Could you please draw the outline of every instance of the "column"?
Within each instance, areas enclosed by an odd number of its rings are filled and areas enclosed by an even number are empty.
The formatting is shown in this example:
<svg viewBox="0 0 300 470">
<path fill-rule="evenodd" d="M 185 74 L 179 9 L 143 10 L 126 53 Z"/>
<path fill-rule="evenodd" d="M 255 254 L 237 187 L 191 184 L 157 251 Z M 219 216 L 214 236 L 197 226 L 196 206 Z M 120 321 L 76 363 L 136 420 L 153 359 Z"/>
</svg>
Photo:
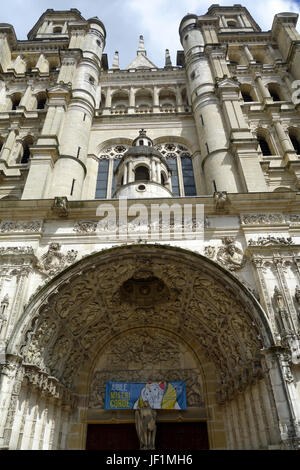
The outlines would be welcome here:
<svg viewBox="0 0 300 470">
<path fill-rule="evenodd" d="M 154 159 L 152 156 L 151 163 L 151 180 L 155 182 L 157 182 L 156 166 L 155 163 Z"/>
<path fill-rule="evenodd" d="M 127 178 L 128 170 L 127 166 L 127 162 L 125 163 L 124 161 L 123 166 L 123 185 L 126 185 L 128 181 Z"/>
<path fill-rule="evenodd" d="M 1 418 L 0 425 L 0 446 L 8 447 L 10 441 L 14 419 L 15 417 L 19 394 L 20 394 L 23 377 L 23 370 L 17 359 L 13 358 L 5 365 L 2 368 L 0 377 L 1 381 L 0 386 L 0 414 Z"/>
<path fill-rule="evenodd" d="M 12 129 L 13 130 L 10 130 L 2 149 L 1 154 L 1 159 L 5 160 L 7 162 L 9 161 L 11 152 L 14 146 L 16 139 L 16 130 Z"/>
<path fill-rule="evenodd" d="M 128 183 L 130 183 L 134 182 L 135 176 L 133 170 L 133 162 L 134 161 L 130 160 L 128 162 Z"/>
<path fill-rule="evenodd" d="M 264 101 L 268 99 L 270 99 L 272 102 L 272 99 L 268 89 L 267 88 L 264 84 L 262 80 L 261 76 L 258 75 L 256 78 L 257 83 L 261 94 Z"/>
<path fill-rule="evenodd" d="M 277 134 L 278 137 L 285 157 L 286 157 L 288 161 L 293 160 L 298 160 L 295 150 L 291 142 L 289 137 L 283 128 L 280 122 L 279 121 L 275 121 L 274 123 Z"/>
<path fill-rule="evenodd" d="M 296 388 L 294 383 L 294 379 L 291 373 L 288 361 L 288 356 L 285 350 L 279 347 L 263 351 L 265 356 L 271 382 L 272 391 L 274 396 L 278 417 L 281 439 L 285 448 L 295 448 L 293 442 L 294 439 L 300 440 L 300 406 Z"/>
<path fill-rule="evenodd" d="M 254 266 L 255 274 L 257 275 L 258 279 L 259 291 L 262 304 L 267 314 L 273 331 L 278 331 L 275 323 L 272 302 L 270 298 L 269 293 L 264 276 L 264 260 L 259 256 L 252 255 L 252 262 Z"/>
<path fill-rule="evenodd" d="M 245 26 L 244 21 L 243 23 L 243 19 L 241 15 L 237 15 L 238 20 L 241 27 L 244 28 Z"/>
<path fill-rule="evenodd" d="M 156 86 L 154 86 L 153 93 L 153 112 L 159 112 L 160 108 L 159 103 L 159 88 Z"/>
<path fill-rule="evenodd" d="M 31 274 L 31 268 L 28 266 L 24 266 L 19 269 L 13 270 L 12 273 L 17 276 L 17 284 L 10 314 L 9 319 L 7 323 L 7 328 L 6 337 L 9 337 L 12 330 L 18 320 L 20 315 L 22 312 L 22 308 L 25 302 L 25 299 L 27 294 L 27 290 L 29 274 Z"/>
<path fill-rule="evenodd" d="M 32 86 L 30 85 L 28 85 L 25 92 L 22 97 L 20 102 L 19 106 L 22 106 L 26 108 L 24 109 L 28 109 L 29 103 L 30 105 L 30 100 L 32 96 Z"/>
<path fill-rule="evenodd" d="M 108 87 L 106 91 L 105 106 L 105 108 L 111 108 L 112 96 L 112 91 L 110 87 Z"/>
<path fill-rule="evenodd" d="M 129 103 L 128 114 L 134 114 L 135 112 L 135 88 L 131 86 L 129 90 Z"/>
<path fill-rule="evenodd" d="M 181 90 L 177 85 L 176 90 L 176 100 L 177 110 L 178 112 L 182 112 L 184 111 L 183 106 L 181 91 Z"/>
<path fill-rule="evenodd" d="M 255 61 L 252 55 L 252 54 L 249 49 L 247 45 L 245 45 L 244 48 L 245 53 L 247 58 L 250 63 L 255 63 Z"/>
</svg>

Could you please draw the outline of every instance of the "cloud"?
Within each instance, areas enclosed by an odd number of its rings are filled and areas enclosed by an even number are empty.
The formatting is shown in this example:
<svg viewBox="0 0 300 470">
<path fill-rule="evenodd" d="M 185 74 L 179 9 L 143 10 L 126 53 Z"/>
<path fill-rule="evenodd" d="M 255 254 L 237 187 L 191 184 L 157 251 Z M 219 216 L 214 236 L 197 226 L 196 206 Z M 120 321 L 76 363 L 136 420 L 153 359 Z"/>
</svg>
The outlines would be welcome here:
<svg viewBox="0 0 300 470">
<path fill-rule="evenodd" d="M 139 25 L 140 31 L 144 34 L 146 47 L 149 57 L 160 66 L 163 65 L 162 61 L 165 48 L 170 48 L 174 62 L 177 49 L 182 49 L 179 38 L 178 30 L 181 19 L 188 13 L 194 13 L 200 15 L 205 14 L 213 2 L 200 0 L 186 0 L 183 2 L 180 0 L 151 0 L 151 2 L 138 0 L 127 0 L 126 4 L 126 8 L 131 10 L 131 15 L 134 15 L 136 24 Z M 246 0 L 241 4 L 248 9 L 250 13 L 263 30 L 267 30 L 271 29 L 273 19 L 276 13 L 287 11 L 300 13 L 300 7 L 298 2 L 294 1 L 277 0 L 251 1 Z M 220 1 L 219 4 L 223 6 L 232 6 L 234 1 Z"/>
<path fill-rule="evenodd" d="M 144 35 L 147 54 L 150 60 L 160 67 L 164 65 L 164 54 L 167 47 L 170 51 L 173 63 L 176 66 L 176 51 L 182 48 L 179 38 L 178 30 L 181 19 L 188 13 L 194 13 L 202 16 L 214 2 L 203 0 L 112 0 L 85 0 L 38 0 L 10 0 L 1 4 L 1 21 L 14 25 L 18 39 L 26 39 L 28 33 L 45 10 L 49 8 L 56 10 L 67 10 L 71 8 L 77 8 L 85 18 L 96 16 L 103 22 L 107 31 L 107 42 L 105 50 L 111 65 L 115 49 L 120 52 L 120 65 L 123 69 L 134 59 L 138 45 L 138 39 L 140 34 Z M 246 7 L 263 30 L 270 30 L 274 16 L 278 12 L 288 11 L 300 13 L 300 6 L 299 1 L 287 0 L 246 0 L 240 3 Z M 219 4 L 230 6 L 234 4 L 234 0 L 228 1 L 217 0 Z"/>
</svg>

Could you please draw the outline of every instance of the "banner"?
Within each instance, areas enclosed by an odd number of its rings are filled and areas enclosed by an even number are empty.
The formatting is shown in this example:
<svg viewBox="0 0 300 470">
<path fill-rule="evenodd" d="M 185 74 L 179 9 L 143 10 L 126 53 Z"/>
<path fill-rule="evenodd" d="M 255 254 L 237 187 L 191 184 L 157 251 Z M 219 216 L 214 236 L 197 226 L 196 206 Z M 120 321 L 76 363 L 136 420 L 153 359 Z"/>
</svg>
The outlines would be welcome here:
<svg viewBox="0 0 300 470">
<path fill-rule="evenodd" d="M 111 382 L 106 382 L 106 388 L 104 409 L 110 410 L 115 409 L 117 410 L 132 409 L 143 406 L 147 401 L 152 409 L 186 409 L 186 387 L 184 381 L 176 382 L 169 382 L 163 381 L 161 382 L 137 383 Z"/>
</svg>

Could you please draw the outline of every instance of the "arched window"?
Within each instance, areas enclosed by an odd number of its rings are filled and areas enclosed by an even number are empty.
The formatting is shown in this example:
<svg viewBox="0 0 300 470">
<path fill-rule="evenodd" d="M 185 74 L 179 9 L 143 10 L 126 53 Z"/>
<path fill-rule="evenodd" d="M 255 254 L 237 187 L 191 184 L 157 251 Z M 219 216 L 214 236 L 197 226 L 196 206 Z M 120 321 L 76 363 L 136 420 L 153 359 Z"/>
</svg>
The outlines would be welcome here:
<svg viewBox="0 0 300 470">
<path fill-rule="evenodd" d="M 62 26 L 55 26 L 53 29 L 53 33 L 56 34 L 61 34 L 62 32 Z"/>
<path fill-rule="evenodd" d="M 256 97 L 254 93 L 253 87 L 249 84 L 242 84 L 240 87 L 242 97 L 245 103 L 246 102 L 251 102 L 256 101 Z"/>
<path fill-rule="evenodd" d="M 262 152 L 263 156 L 268 156 L 272 155 L 272 152 L 270 148 L 269 144 L 266 139 L 265 135 L 261 134 L 263 133 L 258 133 L 258 135 L 257 137 L 261 152 Z"/>
<path fill-rule="evenodd" d="M 42 92 L 37 95 L 37 109 L 44 109 L 47 101 L 47 97 L 45 93 Z"/>
<path fill-rule="evenodd" d="M 33 139 L 30 135 L 29 137 L 27 137 L 23 140 L 22 145 L 23 149 L 22 150 L 22 154 L 20 163 L 24 164 L 28 163 L 30 156 L 30 146 L 34 145 L 33 144 Z"/>
<path fill-rule="evenodd" d="M 289 134 L 290 139 L 295 151 L 296 151 L 297 155 L 300 155 L 300 142 L 298 137 L 294 131 L 290 129 Z"/>
<path fill-rule="evenodd" d="M 237 28 L 238 26 L 236 21 L 234 20 L 228 20 L 227 23 L 227 27 L 232 28 Z"/>
<path fill-rule="evenodd" d="M 274 102 L 281 101 L 282 101 L 282 99 L 280 87 L 279 85 L 275 83 L 270 83 L 272 84 L 268 84 L 267 86 L 270 94 L 273 99 Z"/>
<path fill-rule="evenodd" d="M 135 170 L 135 181 L 149 181 L 150 179 L 149 169 L 145 166 L 138 166 Z"/>
<path fill-rule="evenodd" d="M 174 196 L 192 196 L 196 195 L 196 190 L 194 176 L 193 166 L 190 152 L 189 152 L 188 148 L 181 144 L 169 142 L 157 145 L 154 147 L 166 158 L 167 164 L 171 171 L 171 178 L 172 192 Z"/>
<path fill-rule="evenodd" d="M 16 110 L 17 106 L 19 106 L 21 99 L 21 94 L 19 93 L 14 93 L 11 97 L 12 106 L 12 110 Z"/>
<path fill-rule="evenodd" d="M 129 145 L 118 144 L 109 146 L 103 149 L 99 160 L 96 186 L 95 199 L 101 199 L 106 198 L 110 199 L 114 194 L 116 188 L 115 171 L 122 157 L 127 150 Z"/>
</svg>

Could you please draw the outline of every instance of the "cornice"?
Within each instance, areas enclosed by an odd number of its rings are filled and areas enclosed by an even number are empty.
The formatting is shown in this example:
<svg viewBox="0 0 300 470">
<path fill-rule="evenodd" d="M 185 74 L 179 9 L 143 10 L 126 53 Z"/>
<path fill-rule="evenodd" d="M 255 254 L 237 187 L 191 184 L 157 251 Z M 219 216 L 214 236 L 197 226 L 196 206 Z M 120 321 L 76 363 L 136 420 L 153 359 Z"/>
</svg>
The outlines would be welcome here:
<svg viewBox="0 0 300 470">
<path fill-rule="evenodd" d="M 30 52 L 37 52 L 41 51 L 54 52 L 58 53 L 62 49 L 67 49 L 69 42 L 69 38 L 63 38 L 61 39 L 55 38 L 52 40 L 46 40 L 48 41 L 34 40 L 29 41 L 27 40 L 21 41 L 17 41 L 16 47 L 13 49 L 12 53 L 17 52 L 23 51 Z"/>
<path fill-rule="evenodd" d="M 227 208 L 226 215 L 240 215 L 241 213 L 254 214 L 263 212 L 299 213 L 300 192 L 292 191 L 280 192 L 280 199 L 278 193 L 261 192 L 251 193 L 233 193 L 227 194 L 229 203 Z M 55 219 L 59 218 L 52 212 L 53 199 L 32 199 L 28 200 L 17 200 L 19 201 L 0 200 L 0 220 L 5 219 L 12 219 L 13 212 L 13 220 L 40 219 Z M 91 217 L 95 218 L 96 210 L 100 203 L 109 203 L 118 208 L 119 204 L 119 200 L 115 199 L 109 199 L 98 200 L 88 200 L 68 201 L 68 219 L 75 219 L 79 217 Z M 213 194 L 193 197 L 176 197 L 171 200 L 181 205 L 186 204 L 203 204 L 205 208 L 205 215 L 221 215 L 216 211 L 215 200 Z M 139 199 L 138 202 L 148 207 L 153 203 L 153 198 L 147 199 Z M 159 204 L 171 202 L 169 198 L 155 198 L 155 203 Z M 127 199 L 128 205 L 137 203 L 137 199 Z"/>
</svg>

